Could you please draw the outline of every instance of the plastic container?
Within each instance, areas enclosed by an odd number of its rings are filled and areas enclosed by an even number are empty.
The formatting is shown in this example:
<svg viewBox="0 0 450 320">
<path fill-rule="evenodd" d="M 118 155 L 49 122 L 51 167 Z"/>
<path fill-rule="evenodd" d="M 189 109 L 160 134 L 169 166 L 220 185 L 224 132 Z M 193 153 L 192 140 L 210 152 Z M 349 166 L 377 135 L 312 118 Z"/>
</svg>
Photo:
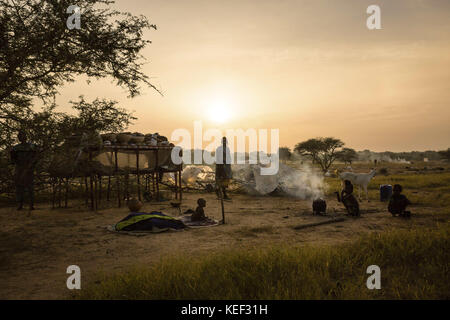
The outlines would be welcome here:
<svg viewBox="0 0 450 320">
<path fill-rule="evenodd" d="M 380 185 L 380 201 L 383 202 L 389 201 L 393 193 L 393 189 L 392 185 Z"/>
</svg>

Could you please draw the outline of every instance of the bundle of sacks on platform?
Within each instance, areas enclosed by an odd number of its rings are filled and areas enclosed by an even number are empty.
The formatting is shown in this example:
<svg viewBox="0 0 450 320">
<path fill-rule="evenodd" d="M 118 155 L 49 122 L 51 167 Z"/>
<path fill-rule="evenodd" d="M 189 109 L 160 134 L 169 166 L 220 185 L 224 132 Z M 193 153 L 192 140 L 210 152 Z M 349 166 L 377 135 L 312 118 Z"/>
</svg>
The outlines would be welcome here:
<svg viewBox="0 0 450 320">
<path fill-rule="evenodd" d="M 159 135 L 159 133 L 148 134 L 144 134 L 137 132 L 133 133 L 129 132 L 125 132 L 116 134 L 114 133 L 102 134 L 101 136 L 103 140 L 103 145 L 110 145 L 135 146 L 139 145 L 144 146 L 169 146 L 173 147 L 174 145 L 168 141 L 167 137 Z"/>
</svg>

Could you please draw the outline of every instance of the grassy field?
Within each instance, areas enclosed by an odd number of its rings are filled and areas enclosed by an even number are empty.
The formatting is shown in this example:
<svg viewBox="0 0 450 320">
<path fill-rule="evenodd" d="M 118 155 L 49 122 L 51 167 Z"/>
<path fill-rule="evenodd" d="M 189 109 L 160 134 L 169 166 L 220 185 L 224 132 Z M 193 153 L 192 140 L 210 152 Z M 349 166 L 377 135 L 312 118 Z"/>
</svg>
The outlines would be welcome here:
<svg viewBox="0 0 450 320">
<path fill-rule="evenodd" d="M 86 288 L 75 298 L 86 299 L 450 299 L 450 226 L 446 224 L 433 229 L 402 230 L 364 236 L 354 243 L 337 246 L 315 247 L 311 246 L 303 247 L 276 246 L 259 250 L 228 251 L 194 260 L 187 256 L 164 260 L 152 266 L 131 268 L 128 272 L 112 275 L 99 274 L 96 283 Z M 366 267 L 373 264 L 378 265 L 381 269 L 381 290 L 369 290 L 366 286 Z"/>
<path fill-rule="evenodd" d="M 431 215 L 443 216 L 434 228 L 413 226 L 406 230 L 393 230 L 363 235 L 359 240 L 339 245 L 301 246 L 282 244 L 254 249 L 227 250 L 193 260 L 188 256 L 165 259 L 154 265 L 146 267 L 136 266 L 125 272 L 98 274 L 96 282 L 83 290 L 76 298 L 87 299 L 450 299 L 450 227 L 448 221 L 450 198 L 450 173 L 425 170 L 405 171 L 405 164 L 388 164 L 387 169 L 373 179 L 369 187 L 369 198 L 373 200 L 379 198 L 379 185 L 384 184 L 402 184 L 404 192 L 416 207 L 433 207 Z M 366 286 L 366 267 L 373 264 L 379 265 L 382 275 L 382 290 L 369 290 Z M 340 189 L 340 180 L 336 178 L 326 178 L 326 197 L 332 196 L 333 192 Z M 366 172 L 369 168 L 355 166 L 355 172 Z"/>
<path fill-rule="evenodd" d="M 420 164 L 411 169 L 409 164 L 390 164 L 381 164 L 388 170 L 378 174 L 369 186 L 370 202 L 361 201 L 362 216 L 356 219 L 345 217 L 345 210 L 333 193 L 341 188 L 339 179 L 330 177 L 325 178 L 328 216 L 312 216 L 310 201 L 280 195 L 256 196 L 240 193 L 232 193 L 233 201 L 225 203 L 227 224 L 209 228 L 192 229 L 181 232 L 168 232 L 140 237 L 112 234 L 106 230 L 106 226 L 116 223 L 128 214 L 125 208 L 118 208 L 115 200 L 96 212 L 88 210 L 83 199 L 71 199 L 68 208 L 54 208 L 47 202 L 38 202 L 36 211 L 17 212 L 13 204 L 0 208 L 0 241 L 3 245 L 0 254 L 1 299 L 220 299 L 449 299 L 450 233 L 450 168 L 448 164 Z M 379 184 L 403 184 L 405 195 L 413 201 L 411 219 L 393 218 L 387 211 L 387 202 L 379 202 Z M 184 192 L 182 211 L 195 207 L 199 196 L 207 200 L 207 215 L 215 219 L 221 219 L 221 206 L 214 193 Z M 82 289 L 77 296 L 66 287 L 66 267 L 73 264 L 80 266 L 82 273 Z M 381 290 L 368 290 L 366 268 L 373 264 L 381 267 Z M 176 216 L 180 213 L 167 202 L 145 202 L 143 211 L 155 210 Z M 296 227 L 327 221 L 332 217 L 345 218 L 341 222 L 300 229 Z M 352 165 L 354 172 L 369 172 L 371 164 L 357 163 Z M 444 165 L 444 170 L 436 169 Z"/>
</svg>

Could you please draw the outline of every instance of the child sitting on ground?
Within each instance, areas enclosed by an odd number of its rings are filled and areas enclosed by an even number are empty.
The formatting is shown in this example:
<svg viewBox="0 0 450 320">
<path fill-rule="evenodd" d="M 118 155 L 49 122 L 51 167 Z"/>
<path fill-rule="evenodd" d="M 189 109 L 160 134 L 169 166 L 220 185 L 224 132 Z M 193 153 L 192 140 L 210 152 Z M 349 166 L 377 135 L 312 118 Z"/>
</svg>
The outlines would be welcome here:
<svg viewBox="0 0 450 320">
<path fill-rule="evenodd" d="M 206 200 L 202 198 L 199 198 L 197 201 L 198 206 L 197 207 L 195 211 L 192 215 L 191 217 L 191 221 L 203 221 L 207 219 L 206 214 L 205 216 L 204 209 L 202 208 L 206 207 Z"/>
<path fill-rule="evenodd" d="M 354 216 L 360 216 L 359 204 L 356 198 L 354 197 L 353 192 L 353 186 L 351 182 L 352 181 L 346 180 L 344 182 L 344 188 L 341 192 L 340 197 L 338 192 L 336 192 L 337 194 L 338 201 L 343 203 L 349 215 Z"/>
<path fill-rule="evenodd" d="M 411 204 L 411 203 L 407 198 L 405 195 L 401 194 L 402 190 L 402 186 L 398 184 L 395 184 L 393 188 L 393 195 L 392 195 L 388 205 L 388 211 L 394 216 L 398 215 L 402 217 L 410 217 L 411 215 L 410 211 L 405 211 L 407 206 Z"/>
</svg>

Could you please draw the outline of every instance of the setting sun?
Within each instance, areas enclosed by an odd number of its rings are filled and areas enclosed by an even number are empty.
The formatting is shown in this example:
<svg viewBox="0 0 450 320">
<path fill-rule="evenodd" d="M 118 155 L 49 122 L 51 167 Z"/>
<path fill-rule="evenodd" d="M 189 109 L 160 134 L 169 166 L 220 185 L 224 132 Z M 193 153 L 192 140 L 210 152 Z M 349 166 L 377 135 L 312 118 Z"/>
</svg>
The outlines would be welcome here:
<svg viewBox="0 0 450 320">
<path fill-rule="evenodd" d="M 216 94 L 209 98 L 205 100 L 204 105 L 204 110 L 206 110 L 206 115 L 209 121 L 216 123 L 225 123 L 229 121 L 233 118 L 234 112 L 236 106 L 236 102 L 232 99 L 230 94 L 220 93 L 222 94 Z"/>
<path fill-rule="evenodd" d="M 215 122 L 220 123 L 224 123 L 228 121 L 229 121 L 232 116 L 232 114 L 230 108 L 226 103 L 225 101 L 215 101 L 210 107 L 208 111 L 208 116 L 209 120 Z"/>
</svg>

